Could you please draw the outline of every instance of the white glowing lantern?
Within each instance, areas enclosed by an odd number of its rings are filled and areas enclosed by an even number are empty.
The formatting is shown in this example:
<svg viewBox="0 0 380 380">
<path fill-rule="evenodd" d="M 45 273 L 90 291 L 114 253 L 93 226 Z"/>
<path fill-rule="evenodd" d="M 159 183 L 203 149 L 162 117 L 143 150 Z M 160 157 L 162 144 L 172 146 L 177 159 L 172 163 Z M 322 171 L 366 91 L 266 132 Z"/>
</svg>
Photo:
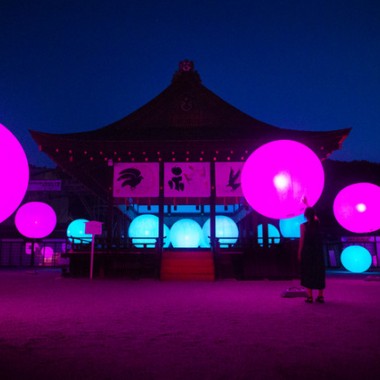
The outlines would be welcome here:
<svg viewBox="0 0 380 380">
<path fill-rule="evenodd" d="M 76 219 L 70 223 L 67 229 L 67 236 L 69 240 L 70 241 L 74 243 L 90 244 L 92 240 L 92 235 L 85 232 L 86 224 L 89 221 L 86 219 Z"/>
<path fill-rule="evenodd" d="M 15 218 L 15 223 L 18 230 L 23 236 L 34 239 L 43 238 L 52 233 L 56 225 L 57 220 L 55 212 L 52 207 L 45 203 L 41 202 L 30 202 L 21 206 L 17 211 Z"/>
<path fill-rule="evenodd" d="M 215 216 L 215 236 L 218 240 L 219 244 L 221 248 L 226 248 L 232 246 L 236 243 L 239 236 L 239 231 L 237 226 L 234 220 L 226 216 L 220 215 Z M 209 238 L 211 231 L 210 222 L 209 218 L 204 224 L 202 229 L 203 231 L 203 238 L 205 242 L 207 242 L 210 247 L 210 238 Z"/>
<path fill-rule="evenodd" d="M 274 244 L 278 244 L 280 241 L 280 233 L 277 228 L 273 225 L 272 224 L 268 224 L 268 231 L 269 245 Z M 263 246 L 263 225 L 259 224 L 257 228 L 258 243 L 262 246 Z"/>
<path fill-rule="evenodd" d="M 304 212 L 306 200 L 309 206 L 313 206 L 319 198 L 322 192 L 324 184 L 324 173 L 322 165 L 319 159 L 313 151 L 301 143 L 289 140 L 279 140 L 265 144 L 252 153 L 243 166 L 241 177 L 241 183 L 243 194 L 249 205 L 259 213 L 269 218 L 280 219 L 293 217 Z"/>
<path fill-rule="evenodd" d="M 344 267 L 350 272 L 359 273 L 367 271 L 370 267 L 372 262 L 372 258 L 370 252 L 365 248 L 361 246 L 355 245 L 347 247 L 342 251 L 341 256 L 341 262 Z"/>
<path fill-rule="evenodd" d="M 173 224 L 170 229 L 170 242 L 174 248 L 195 248 L 199 247 L 201 240 L 202 230 L 199 224 L 195 221 L 191 219 L 180 219 Z"/>
<path fill-rule="evenodd" d="M 283 237 L 290 238 L 299 238 L 300 236 L 300 225 L 306 221 L 306 220 L 303 214 L 300 215 L 295 217 L 280 220 L 279 223 L 280 230 Z"/>
<path fill-rule="evenodd" d="M 352 232 L 359 233 L 367 233 L 377 231 L 380 227 L 380 187 L 371 183 L 356 183 L 343 188 L 337 195 L 334 201 L 333 208 L 335 217 L 339 224 L 346 229 Z"/>
<path fill-rule="evenodd" d="M 29 179 L 29 168 L 27 159 L 24 151 L 21 145 L 14 135 L 0 123 L 0 175 L 1 179 L 0 194 L 0 223 L 6 219 L 15 211 L 22 201 L 27 190 Z"/>
<path fill-rule="evenodd" d="M 155 248 L 156 241 L 159 235 L 159 219 L 157 216 L 150 214 L 144 214 L 136 217 L 131 223 L 128 230 L 128 235 L 132 240 L 133 244 L 138 248 L 142 248 L 144 247 L 151 248 Z M 170 243 L 169 238 L 169 228 L 164 224 L 164 247 L 168 247 Z"/>
</svg>

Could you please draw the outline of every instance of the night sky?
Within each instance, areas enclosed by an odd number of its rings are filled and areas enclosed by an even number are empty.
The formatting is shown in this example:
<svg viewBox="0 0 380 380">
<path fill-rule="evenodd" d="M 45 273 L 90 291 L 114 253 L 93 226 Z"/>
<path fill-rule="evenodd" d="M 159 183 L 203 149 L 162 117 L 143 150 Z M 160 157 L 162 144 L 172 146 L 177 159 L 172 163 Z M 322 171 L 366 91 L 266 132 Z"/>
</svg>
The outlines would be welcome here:
<svg viewBox="0 0 380 380">
<path fill-rule="evenodd" d="M 0 121 L 16 135 L 24 147 L 31 165 L 55 166 L 45 154 L 39 152 L 27 129 L 56 133 L 78 132 L 100 128 L 122 118 L 152 99 L 169 85 L 180 60 L 192 59 L 204 85 L 225 100 L 253 117 L 279 127 L 314 131 L 353 128 L 341 151 L 335 152 L 330 158 L 347 161 L 358 160 L 380 161 L 380 2 L 373 0 L 343 1 L 329 0 L 265 0 L 261 1 L 249 0 L 190 1 L 114 0 L 0 0 Z"/>
</svg>

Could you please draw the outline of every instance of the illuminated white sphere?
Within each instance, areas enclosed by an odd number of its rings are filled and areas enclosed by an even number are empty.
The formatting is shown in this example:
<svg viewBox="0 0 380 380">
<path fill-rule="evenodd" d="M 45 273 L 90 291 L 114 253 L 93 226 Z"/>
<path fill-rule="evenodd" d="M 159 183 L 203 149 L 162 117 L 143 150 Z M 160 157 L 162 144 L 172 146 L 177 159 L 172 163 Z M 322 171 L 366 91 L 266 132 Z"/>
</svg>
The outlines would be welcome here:
<svg viewBox="0 0 380 380">
<path fill-rule="evenodd" d="M 67 236 L 70 242 L 77 243 L 77 244 L 81 243 L 83 244 L 87 244 L 91 243 L 92 239 L 92 235 L 91 234 L 87 234 L 85 233 L 86 223 L 89 221 L 86 219 L 76 219 L 70 223 L 67 229 Z"/>
<path fill-rule="evenodd" d="M 132 220 L 128 230 L 128 235 L 132 240 L 133 244 L 138 248 L 142 248 L 145 246 L 149 248 L 154 248 L 159 234 L 159 219 L 157 216 L 150 214 L 144 214 L 138 216 Z M 168 247 L 170 242 L 169 237 L 169 228 L 164 224 L 164 247 Z"/>
<path fill-rule="evenodd" d="M 30 238 L 43 238 L 49 235 L 55 228 L 57 221 L 56 214 L 52 207 L 45 203 L 41 202 L 30 202 L 21 206 L 17 211 L 15 217 L 15 223 L 18 230 L 23 236 Z"/>
<path fill-rule="evenodd" d="M 268 224 L 268 231 L 269 245 L 274 244 L 278 244 L 280 241 L 280 233 L 277 228 L 273 225 L 272 224 Z M 258 243 L 262 246 L 263 244 L 263 225 L 259 224 L 257 228 Z"/>
<path fill-rule="evenodd" d="M 29 179 L 29 168 L 27 158 L 21 145 L 14 135 L 0 123 L 0 175 L 1 179 L 0 192 L 0 223 L 6 219 L 15 211 L 22 201 L 27 190 Z"/>
<path fill-rule="evenodd" d="M 215 237 L 218 239 L 220 247 L 225 248 L 233 245 L 236 243 L 239 236 L 239 231 L 237 226 L 234 220 L 229 217 L 221 215 L 217 215 L 215 218 Z M 209 237 L 211 232 L 210 222 L 209 218 L 204 224 L 202 229 L 203 231 L 203 237 L 204 241 L 210 245 L 210 239 Z"/>
<path fill-rule="evenodd" d="M 199 247 L 201 240 L 202 230 L 199 224 L 195 221 L 191 219 L 180 219 L 173 224 L 170 229 L 170 242 L 174 248 L 195 248 Z"/>
<path fill-rule="evenodd" d="M 306 221 L 306 220 L 303 214 L 291 218 L 283 219 L 279 220 L 279 225 L 282 236 L 288 238 L 299 238 L 300 236 L 300 225 Z"/>
<path fill-rule="evenodd" d="M 280 219 L 293 217 L 302 214 L 306 206 L 303 199 L 306 199 L 309 206 L 313 206 L 321 195 L 324 185 L 324 173 L 322 165 L 319 159 L 313 151 L 301 143 L 289 140 L 278 140 L 263 145 L 252 153 L 243 166 L 241 177 L 241 185 L 244 196 L 249 205 L 259 213 L 269 218 Z"/>
<path fill-rule="evenodd" d="M 367 271 L 370 267 L 372 262 L 372 258 L 370 252 L 365 248 L 361 246 L 355 245 L 347 247 L 342 251 L 341 256 L 341 262 L 344 267 L 350 272 L 359 273 Z"/>
<path fill-rule="evenodd" d="M 377 231 L 380 227 L 380 187 L 371 183 L 356 183 L 343 188 L 337 195 L 334 201 L 333 208 L 335 217 L 339 224 L 346 229 L 352 232 L 359 233 L 367 233 Z"/>
</svg>

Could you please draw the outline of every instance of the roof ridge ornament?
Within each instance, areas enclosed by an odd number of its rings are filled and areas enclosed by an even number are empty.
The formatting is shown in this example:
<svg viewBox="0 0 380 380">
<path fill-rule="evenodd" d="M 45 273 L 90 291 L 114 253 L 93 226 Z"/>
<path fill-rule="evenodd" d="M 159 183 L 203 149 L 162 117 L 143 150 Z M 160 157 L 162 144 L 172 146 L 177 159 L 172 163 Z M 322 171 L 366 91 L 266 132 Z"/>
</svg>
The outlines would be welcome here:
<svg viewBox="0 0 380 380">
<path fill-rule="evenodd" d="M 172 82 L 182 81 L 185 80 L 189 80 L 194 81 L 200 83 L 201 81 L 200 77 L 198 73 L 194 68 L 194 62 L 190 60 L 186 59 L 180 61 L 178 67 L 178 69 L 174 74 Z"/>
<path fill-rule="evenodd" d="M 193 61 L 191 61 L 186 59 L 184 60 L 179 62 L 179 71 L 182 72 L 194 72 L 194 65 Z"/>
</svg>

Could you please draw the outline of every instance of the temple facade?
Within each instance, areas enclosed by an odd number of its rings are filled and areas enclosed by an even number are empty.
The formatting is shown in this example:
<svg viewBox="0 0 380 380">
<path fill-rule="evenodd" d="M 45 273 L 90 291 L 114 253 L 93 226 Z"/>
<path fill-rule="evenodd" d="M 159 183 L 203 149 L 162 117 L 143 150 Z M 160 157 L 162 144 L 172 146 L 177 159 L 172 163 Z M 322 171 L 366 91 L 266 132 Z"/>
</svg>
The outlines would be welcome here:
<svg viewBox="0 0 380 380">
<path fill-rule="evenodd" d="M 258 120 L 244 113 L 226 102 L 203 85 L 200 76 L 191 61 L 181 61 L 168 87 L 146 104 L 122 119 L 104 127 L 87 132 L 52 134 L 36 131 L 29 131 L 41 150 L 69 175 L 78 180 L 92 192 L 108 204 L 108 212 L 105 222 L 105 234 L 109 246 L 119 245 L 121 240 L 128 239 L 127 232 L 114 227 L 115 213 L 122 213 L 127 225 L 140 214 L 155 214 L 160 220 L 159 235 L 155 246 L 161 253 L 164 249 L 165 225 L 170 227 L 180 218 L 191 218 L 202 226 L 210 218 L 210 247 L 213 252 L 220 246 L 215 228 L 215 218 L 219 215 L 229 216 L 239 227 L 239 239 L 234 248 L 250 245 L 253 239 L 257 239 L 257 225 L 264 224 L 264 238 L 268 236 L 267 220 L 253 211 L 244 200 L 240 184 L 240 173 L 245 161 L 253 151 L 262 145 L 271 141 L 284 139 L 297 141 L 309 147 L 323 161 L 334 151 L 340 149 L 343 142 L 350 132 L 350 128 L 327 131 L 300 131 L 281 128 Z"/>
</svg>

